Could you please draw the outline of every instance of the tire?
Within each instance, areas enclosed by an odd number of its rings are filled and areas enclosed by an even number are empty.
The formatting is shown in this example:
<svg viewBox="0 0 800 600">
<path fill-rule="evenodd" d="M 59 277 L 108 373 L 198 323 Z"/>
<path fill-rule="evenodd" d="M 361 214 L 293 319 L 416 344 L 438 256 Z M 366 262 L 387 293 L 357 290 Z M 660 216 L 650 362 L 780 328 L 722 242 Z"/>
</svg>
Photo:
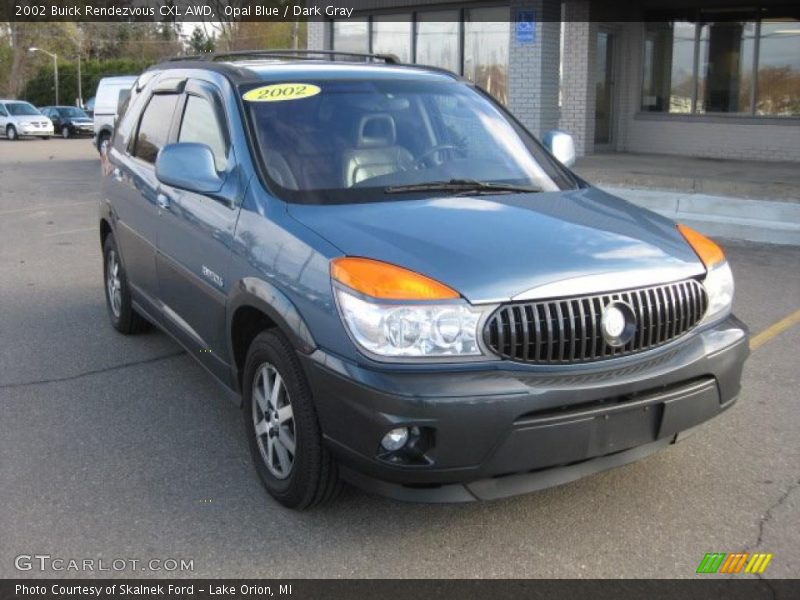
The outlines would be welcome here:
<svg viewBox="0 0 800 600">
<path fill-rule="evenodd" d="M 16 129 L 13 125 L 8 125 L 6 129 L 6 136 L 8 140 L 13 141 L 17 141 L 19 138 L 18 133 Z"/>
<path fill-rule="evenodd" d="M 103 132 L 98 136 L 97 145 L 97 149 L 100 154 L 103 154 L 105 146 L 109 143 L 111 137 L 109 132 Z"/>
<path fill-rule="evenodd" d="M 149 328 L 149 323 L 133 309 L 128 283 L 124 269 L 119 257 L 119 252 L 113 234 L 109 234 L 105 241 L 103 251 L 103 263 L 104 287 L 107 309 L 112 326 L 122 334 L 134 334 L 144 331 Z"/>
<path fill-rule="evenodd" d="M 323 444 L 321 432 L 309 386 L 293 348 L 286 338 L 277 330 L 271 329 L 259 334 L 251 344 L 246 359 L 243 382 L 243 416 L 249 444 L 256 471 L 269 494 L 285 507 L 300 510 L 327 503 L 334 499 L 342 488 L 335 461 Z M 278 391 L 272 402 L 266 396 L 278 385 Z M 288 468 L 281 459 L 279 446 L 283 448 L 284 458 L 290 461 Z M 258 385 L 261 393 L 253 393 Z M 290 452 L 292 444 L 296 452 Z"/>
<path fill-rule="evenodd" d="M 69 139 L 71 136 L 70 130 L 67 126 L 63 126 L 61 131 L 61 135 L 63 139 Z"/>
</svg>

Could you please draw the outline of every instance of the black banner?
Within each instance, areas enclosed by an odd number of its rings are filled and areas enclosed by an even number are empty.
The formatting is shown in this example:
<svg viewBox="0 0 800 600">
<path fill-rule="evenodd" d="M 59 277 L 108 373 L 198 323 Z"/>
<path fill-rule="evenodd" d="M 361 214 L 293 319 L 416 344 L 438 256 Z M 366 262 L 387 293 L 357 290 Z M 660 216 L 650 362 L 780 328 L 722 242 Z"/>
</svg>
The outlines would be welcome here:
<svg viewBox="0 0 800 600">
<path fill-rule="evenodd" d="M 615 600 L 641 599 L 654 600 L 716 600 L 788 600 L 800 597 L 800 580 L 743 579 L 672 580 L 291 580 L 165 580 L 161 579 L 139 580 L 68 580 L 0 580 L 0 599 L 5 600 L 87 600 L 92 598 L 106 600 L 236 600 L 273 598 L 299 600 L 330 600 L 355 598 L 361 600 L 449 599 L 468 600 L 570 599 Z"/>
<path fill-rule="evenodd" d="M 458 9 L 476 6 L 476 0 L 464 0 L 433 2 L 426 0 L 4 0 L 0 4 L 0 21 L 40 22 L 57 21 L 86 22 L 223 22 L 246 21 L 299 21 L 361 18 L 365 15 L 379 14 L 388 20 L 405 18 L 402 14 L 414 10 L 437 10 L 442 19 L 461 20 Z M 532 2 L 529 8 L 524 3 L 515 3 L 514 9 L 533 9 L 537 22 L 557 22 L 563 19 L 589 20 L 597 22 L 692 20 L 707 19 L 717 21 L 742 19 L 742 12 L 731 9 L 739 6 L 752 17 L 756 10 L 751 0 L 724 0 L 724 11 L 716 0 L 587 0 L 588 12 L 562 11 L 558 0 L 546 0 L 541 4 Z M 800 16 L 800 8 L 795 0 L 771 0 L 768 7 L 760 9 L 779 16 Z M 487 4 L 507 5 L 503 0 L 489 0 Z M 477 0 L 477 5 L 487 5 L 485 1 Z"/>
</svg>

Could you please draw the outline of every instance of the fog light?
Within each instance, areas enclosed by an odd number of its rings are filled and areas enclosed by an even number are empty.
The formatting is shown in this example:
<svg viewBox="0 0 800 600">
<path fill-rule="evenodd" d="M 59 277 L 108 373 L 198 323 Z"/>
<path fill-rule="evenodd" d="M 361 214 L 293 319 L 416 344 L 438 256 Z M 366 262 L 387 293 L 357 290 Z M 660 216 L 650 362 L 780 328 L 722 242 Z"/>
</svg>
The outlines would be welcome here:
<svg viewBox="0 0 800 600">
<path fill-rule="evenodd" d="M 401 427 L 389 431 L 382 439 L 381 444 L 384 449 L 391 452 L 397 451 L 405 445 L 409 437 L 409 431 L 407 427 Z"/>
</svg>

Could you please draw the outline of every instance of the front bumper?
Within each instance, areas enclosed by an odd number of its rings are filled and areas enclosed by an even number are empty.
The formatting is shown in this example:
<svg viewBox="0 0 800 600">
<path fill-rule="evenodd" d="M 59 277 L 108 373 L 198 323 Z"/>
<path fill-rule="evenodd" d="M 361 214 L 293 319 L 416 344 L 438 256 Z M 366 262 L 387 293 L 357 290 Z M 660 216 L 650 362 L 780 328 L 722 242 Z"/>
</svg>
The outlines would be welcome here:
<svg viewBox="0 0 800 600">
<path fill-rule="evenodd" d="M 72 124 L 72 131 L 74 135 L 79 135 L 95 136 L 94 125 L 92 124 L 77 124 L 79 125 Z"/>
<path fill-rule="evenodd" d="M 639 459 L 675 441 L 680 434 L 719 414 L 733 404 L 739 391 L 742 366 L 749 352 L 747 328 L 733 316 L 713 326 L 693 333 L 658 350 L 591 365 L 556 367 L 536 367 L 504 361 L 432 367 L 356 365 L 320 351 L 303 358 L 326 442 L 339 461 L 343 476 L 358 486 L 402 500 L 455 502 L 497 498 L 545 488 Z M 384 433 L 397 426 L 416 426 L 422 433 L 418 456 L 388 457 L 379 446 Z"/>
<path fill-rule="evenodd" d="M 49 127 L 43 126 L 21 125 L 19 129 L 19 134 L 27 136 L 54 136 L 54 130 L 52 126 Z"/>
</svg>

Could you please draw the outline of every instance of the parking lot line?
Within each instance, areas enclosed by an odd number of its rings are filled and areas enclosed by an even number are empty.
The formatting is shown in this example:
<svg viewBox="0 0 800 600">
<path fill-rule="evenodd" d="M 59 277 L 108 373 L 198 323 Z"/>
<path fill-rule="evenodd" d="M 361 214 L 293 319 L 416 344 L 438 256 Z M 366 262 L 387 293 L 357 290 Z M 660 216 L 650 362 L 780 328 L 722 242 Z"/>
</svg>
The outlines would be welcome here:
<svg viewBox="0 0 800 600">
<path fill-rule="evenodd" d="M 97 204 L 97 201 L 94 200 L 90 201 L 84 201 L 68 203 L 57 203 L 45 205 L 39 205 L 31 207 L 24 207 L 4 210 L 0 211 L 0 215 L 15 214 L 15 213 L 32 212 L 40 210 L 63 207 L 71 207 L 89 204 Z"/>
<path fill-rule="evenodd" d="M 754 350 L 766 343 L 779 334 L 797 324 L 800 323 L 800 309 L 799 309 L 771 325 L 751 338 L 750 343 L 750 349 Z"/>
</svg>

